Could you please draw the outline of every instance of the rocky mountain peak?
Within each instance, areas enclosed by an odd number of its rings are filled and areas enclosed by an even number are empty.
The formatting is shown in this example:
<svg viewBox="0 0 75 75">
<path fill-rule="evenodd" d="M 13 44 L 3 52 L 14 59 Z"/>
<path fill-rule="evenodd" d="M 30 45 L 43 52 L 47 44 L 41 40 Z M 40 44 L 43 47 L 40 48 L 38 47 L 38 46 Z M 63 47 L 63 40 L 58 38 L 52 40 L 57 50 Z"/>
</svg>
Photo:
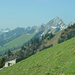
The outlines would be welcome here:
<svg viewBox="0 0 75 75">
<path fill-rule="evenodd" d="M 39 37 L 41 34 L 41 36 L 47 33 L 52 33 L 50 32 L 54 33 L 59 31 L 65 28 L 66 26 L 62 19 L 61 19 L 58 17 L 57 17 L 53 19 L 48 22 L 47 24 L 43 24 L 36 29 L 37 32 L 38 30 L 39 34 Z M 42 32 L 40 32 L 40 31 L 41 31 Z"/>
<path fill-rule="evenodd" d="M 70 26 L 74 24 L 74 22 L 71 22 L 67 25 Z"/>
<path fill-rule="evenodd" d="M 47 23 L 47 26 L 54 27 L 62 28 L 62 27 L 66 25 L 64 24 L 63 20 L 58 17 L 57 17 L 53 19 Z"/>
</svg>

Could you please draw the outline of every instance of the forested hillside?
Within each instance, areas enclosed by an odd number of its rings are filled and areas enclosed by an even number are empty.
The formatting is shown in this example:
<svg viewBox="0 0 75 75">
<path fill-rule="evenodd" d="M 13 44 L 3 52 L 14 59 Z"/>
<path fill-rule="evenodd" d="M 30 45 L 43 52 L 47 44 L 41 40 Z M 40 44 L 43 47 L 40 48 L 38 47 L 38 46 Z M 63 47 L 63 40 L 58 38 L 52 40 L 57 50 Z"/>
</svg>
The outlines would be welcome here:
<svg viewBox="0 0 75 75">
<path fill-rule="evenodd" d="M 75 38 L 72 39 L 62 43 L 50 48 L 48 48 L 30 57 L 12 66 L 4 69 L 0 71 L 0 75 L 74 75 L 75 73 L 75 66 L 74 68 L 75 62 Z"/>
<path fill-rule="evenodd" d="M 65 31 L 62 31 L 61 35 L 58 41 L 58 43 L 60 43 L 72 38 L 75 37 L 75 22 L 73 25 L 69 26 L 65 29 L 63 30 Z"/>
</svg>

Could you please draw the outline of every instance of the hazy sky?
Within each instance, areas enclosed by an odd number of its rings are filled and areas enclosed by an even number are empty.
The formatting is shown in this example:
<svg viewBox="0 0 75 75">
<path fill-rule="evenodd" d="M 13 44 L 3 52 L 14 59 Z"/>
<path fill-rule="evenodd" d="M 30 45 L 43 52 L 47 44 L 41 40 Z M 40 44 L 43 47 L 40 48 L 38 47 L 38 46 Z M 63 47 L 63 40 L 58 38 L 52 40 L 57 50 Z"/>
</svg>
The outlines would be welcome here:
<svg viewBox="0 0 75 75">
<path fill-rule="evenodd" d="M 38 26 L 42 24 L 42 23 L 46 23 L 52 19 L 56 17 L 62 18 L 61 19 L 67 24 L 70 22 L 75 22 L 75 0 L 0 0 L 0 29 L 3 28 L 10 28 L 21 27 L 25 27 L 37 25 Z"/>
</svg>

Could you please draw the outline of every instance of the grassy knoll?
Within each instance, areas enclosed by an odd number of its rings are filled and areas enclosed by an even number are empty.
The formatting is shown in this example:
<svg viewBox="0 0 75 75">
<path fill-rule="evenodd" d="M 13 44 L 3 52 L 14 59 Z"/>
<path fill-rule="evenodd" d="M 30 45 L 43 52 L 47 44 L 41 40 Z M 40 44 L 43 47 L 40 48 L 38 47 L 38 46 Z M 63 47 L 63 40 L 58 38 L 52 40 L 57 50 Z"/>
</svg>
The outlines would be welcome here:
<svg viewBox="0 0 75 75">
<path fill-rule="evenodd" d="M 0 71 L 0 75 L 74 75 L 75 73 L 75 38 L 72 39 L 62 43 L 50 48 L 48 48 L 30 57 L 12 66 L 4 69 Z"/>
<path fill-rule="evenodd" d="M 0 50 L 4 50 L 16 47 L 20 46 L 24 43 L 31 39 L 35 34 L 36 33 L 32 34 L 29 34 L 31 35 L 25 34 L 7 43 L 2 47 L 3 46 L 0 46 Z"/>
</svg>

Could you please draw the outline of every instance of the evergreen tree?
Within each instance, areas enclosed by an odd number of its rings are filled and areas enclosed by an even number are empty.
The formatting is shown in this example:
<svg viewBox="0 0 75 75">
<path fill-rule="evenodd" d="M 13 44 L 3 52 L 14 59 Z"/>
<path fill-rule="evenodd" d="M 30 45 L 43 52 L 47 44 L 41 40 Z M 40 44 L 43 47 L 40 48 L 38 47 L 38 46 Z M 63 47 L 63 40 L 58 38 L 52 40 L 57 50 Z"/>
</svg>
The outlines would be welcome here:
<svg viewBox="0 0 75 75">
<path fill-rule="evenodd" d="M 2 68 L 5 64 L 5 58 L 1 58 L 0 61 L 0 68 Z"/>
<path fill-rule="evenodd" d="M 10 48 L 7 53 L 8 56 L 11 56 L 12 55 L 12 51 L 11 53 Z"/>
</svg>

